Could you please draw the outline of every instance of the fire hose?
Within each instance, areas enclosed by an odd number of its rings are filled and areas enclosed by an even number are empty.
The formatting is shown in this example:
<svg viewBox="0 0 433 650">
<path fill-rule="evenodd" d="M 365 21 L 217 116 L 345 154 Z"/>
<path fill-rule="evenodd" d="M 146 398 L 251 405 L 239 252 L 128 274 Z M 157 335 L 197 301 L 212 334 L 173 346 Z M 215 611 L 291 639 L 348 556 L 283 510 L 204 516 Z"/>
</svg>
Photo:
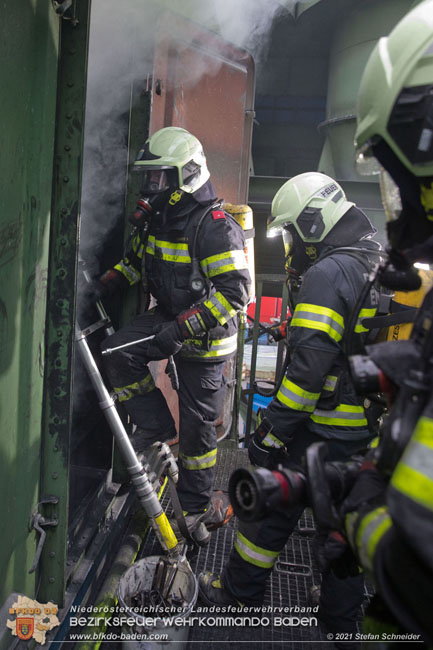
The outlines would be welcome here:
<svg viewBox="0 0 433 650">
<path fill-rule="evenodd" d="M 250 469 L 240 468 L 233 472 L 229 481 L 229 496 L 235 515 L 242 521 L 249 522 L 258 521 L 277 509 L 283 509 L 300 504 L 311 506 L 318 526 L 325 528 L 339 528 L 339 520 L 334 503 L 343 500 L 353 486 L 363 459 L 357 456 L 346 462 L 326 462 L 327 450 L 325 443 L 315 443 L 306 450 L 306 468 L 287 469 L 281 466 L 273 471 L 263 468 Z"/>
</svg>

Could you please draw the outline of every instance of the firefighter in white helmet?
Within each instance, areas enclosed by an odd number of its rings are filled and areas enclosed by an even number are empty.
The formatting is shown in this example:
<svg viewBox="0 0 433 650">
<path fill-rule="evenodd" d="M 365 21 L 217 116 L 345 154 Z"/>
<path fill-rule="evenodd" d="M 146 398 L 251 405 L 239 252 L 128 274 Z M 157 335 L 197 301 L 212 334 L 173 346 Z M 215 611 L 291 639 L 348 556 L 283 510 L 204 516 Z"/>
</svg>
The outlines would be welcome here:
<svg viewBox="0 0 433 650">
<path fill-rule="evenodd" d="M 98 285 L 102 294 L 137 283 L 141 278 L 145 280 L 147 289 L 156 301 L 156 306 L 144 312 L 104 342 L 103 350 L 153 335 L 152 340 L 124 348 L 105 357 L 108 375 L 115 393 L 137 427 L 132 441 L 141 448 L 176 436 L 174 421 L 162 392 L 155 385 L 147 365 L 149 361 L 174 357 L 179 378 L 179 479 L 177 489 L 190 534 L 198 544 L 206 544 L 211 537 L 204 523 L 213 515 L 209 507 L 217 452 L 215 424 L 222 411 L 225 388 L 223 376 L 224 361 L 234 355 L 237 347 L 237 314 L 248 302 L 250 283 L 243 230 L 234 218 L 223 210 L 213 188 L 202 147 L 198 139 L 183 128 L 166 127 L 153 134 L 139 153 L 132 170 L 141 177 L 141 194 L 132 221 L 136 229 L 129 250 L 122 260 L 100 278 Z"/>
<path fill-rule="evenodd" d="M 249 444 L 249 456 L 253 464 L 275 470 L 280 463 L 289 467 L 300 464 L 308 445 L 321 440 L 327 444 L 329 460 L 344 460 L 367 446 L 373 435 L 362 400 L 357 394 L 349 376 L 345 346 L 352 311 L 365 283 L 365 277 L 382 257 L 381 246 L 373 239 L 375 229 L 365 214 L 347 199 L 341 186 L 331 178 L 317 171 L 298 175 L 286 182 L 277 193 L 272 203 L 272 219 L 268 226 L 269 232 L 281 232 L 285 249 L 287 274 L 292 296 L 292 317 L 289 334 L 290 362 L 276 396 L 261 414 L 262 419 Z M 230 559 L 221 576 L 205 573 L 199 579 L 201 598 L 208 603 L 260 605 L 263 601 L 267 579 L 279 554 L 302 513 L 304 506 L 300 505 L 289 509 L 276 510 L 259 522 L 240 524 Z M 358 610 L 363 598 L 363 577 L 358 573 L 343 580 L 330 569 L 323 576 L 319 616 L 330 632 L 355 633 Z M 368 295 L 360 313 L 353 337 L 354 351 L 361 350 L 368 331 L 360 322 L 363 316 L 373 316 L 376 311 L 373 292 Z"/>
</svg>

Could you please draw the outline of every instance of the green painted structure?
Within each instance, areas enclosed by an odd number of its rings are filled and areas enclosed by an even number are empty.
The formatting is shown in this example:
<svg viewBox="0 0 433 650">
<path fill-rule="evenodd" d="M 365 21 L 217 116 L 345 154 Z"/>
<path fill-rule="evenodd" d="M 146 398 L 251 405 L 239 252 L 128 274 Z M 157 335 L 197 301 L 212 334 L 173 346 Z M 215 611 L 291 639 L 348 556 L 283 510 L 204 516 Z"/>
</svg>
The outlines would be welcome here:
<svg viewBox="0 0 433 650">
<path fill-rule="evenodd" d="M 0 50 L 2 63 L 0 75 L 2 89 L 0 148 L 1 152 L 0 239 L 1 290 L 0 295 L 0 484 L 1 495 L 0 518 L 3 528 L 0 559 L 1 590 L 0 603 L 15 589 L 33 595 L 35 588 L 35 574 L 27 574 L 35 555 L 35 533 L 30 533 L 28 526 L 31 514 L 38 501 L 40 488 L 42 441 L 41 431 L 45 356 L 46 303 L 52 214 L 52 198 L 59 39 L 60 23 L 50 4 L 43 1 L 17 3 L 9 1 L 2 3 L 0 8 L 1 28 Z"/>
</svg>

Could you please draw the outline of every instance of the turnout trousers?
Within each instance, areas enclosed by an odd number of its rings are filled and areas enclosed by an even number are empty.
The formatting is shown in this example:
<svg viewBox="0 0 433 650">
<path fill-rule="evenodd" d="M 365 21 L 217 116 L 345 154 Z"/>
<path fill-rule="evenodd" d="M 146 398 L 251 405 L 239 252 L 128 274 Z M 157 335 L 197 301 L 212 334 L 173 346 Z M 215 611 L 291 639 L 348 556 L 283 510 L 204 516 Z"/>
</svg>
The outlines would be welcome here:
<svg viewBox="0 0 433 650">
<path fill-rule="evenodd" d="M 191 360 L 184 356 L 182 351 L 174 357 L 179 379 L 179 478 L 177 489 L 182 508 L 190 513 L 202 512 L 207 506 L 211 497 L 217 453 L 216 436 L 216 422 L 222 411 L 225 389 L 223 373 L 224 361 L 208 360 L 204 358 Z M 160 389 L 156 387 L 148 365 L 149 360 L 146 356 L 146 341 L 122 349 L 104 356 L 106 372 L 119 401 L 123 405 L 135 424 L 148 432 L 151 442 L 161 439 L 166 440 L 176 436 L 175 423 L 164 396 Z M 159 330 L 163 324 L 172 320 L 156 307 L 136 317 L 128 326 L 121 329 L 103 342 L 102 349 L 112 348 L 153 334 Z"/>
<path fill-rule="evenodd" d="M 251 523 L 240 522 L 235 541 L 229 560 L 222 574 L 222 584 L 237 600 L 247 605 L 259 605 L 263 603 L 267 579 L 272 572 L 273 566 L 304 510 L 304 506 L 300 505 L 286 510 L 276 510 L 260 521 Z M 331 632 L 355 632 L 359 608 L 362 604 L 364 583 L 362 574 L 340 580 L 331 569 L 322 575 L 319 613 L 321 621 Z M 366 444 L 359 441 L 345 441 L 333 439 L 327 440 L 329 460 L 346 460 L 353 454 L 360 450 Z M 293 462 L 300 463 L 307 447 L 315 442 L 324 440 L 311 432 L 305 431 L 295 437 L 288 450 Z"/>
</svg>

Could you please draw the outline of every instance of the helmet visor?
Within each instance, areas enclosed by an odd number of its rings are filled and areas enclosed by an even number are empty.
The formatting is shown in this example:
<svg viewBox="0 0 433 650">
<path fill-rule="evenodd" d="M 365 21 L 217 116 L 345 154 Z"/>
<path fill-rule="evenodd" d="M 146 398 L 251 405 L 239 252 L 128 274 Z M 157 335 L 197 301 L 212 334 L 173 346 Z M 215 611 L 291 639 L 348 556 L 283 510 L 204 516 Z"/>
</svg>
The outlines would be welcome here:
<svg viewBox="0 0 433 650">
<path fill-rule="evenodd" d="M 140 192 L 143 194 L 150 194 L 161 193 L 178 186 L 177 179 L 177 170 L 173 167 L 145 167 L 141 165 L 135 165 L 133 168 L 134 175 L 139 176 L 139 182 Z"/>
<path fill-rule="evenodd" d="M 380 169 L 380 178 L 379 176 L 381 196 L 386 216 L 388 222 L 395 221 L 400 217 L 402 210 L 402 202 L 399 188 L 390 175 L 382 166 Z"/>
<path fill-rule="evenodd" d="M 381 168 L 379 161 L 375 157 L 372 150 L 372 143 L 367 141 L 358 151 L 356 157 L 356 170 L 361 176 L 365 176 L 376 175 L 380 174 Z"/>
</svg>

